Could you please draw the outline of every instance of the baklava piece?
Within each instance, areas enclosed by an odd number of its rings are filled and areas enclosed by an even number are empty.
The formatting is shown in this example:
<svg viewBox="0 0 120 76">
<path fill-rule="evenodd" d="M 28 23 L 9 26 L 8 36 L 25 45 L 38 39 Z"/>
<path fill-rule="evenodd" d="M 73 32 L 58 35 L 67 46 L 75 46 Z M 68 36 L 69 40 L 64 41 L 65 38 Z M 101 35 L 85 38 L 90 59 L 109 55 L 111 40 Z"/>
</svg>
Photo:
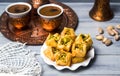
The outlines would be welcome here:
<svg viewBox="0 0 120 76">
<path fill-rule="evenodd" d="M 46 42 L 47 46 L 56 47 L 59 39 L 60 39 L 60 35 L 58 33 L 52 34 L 50 33 L 47 38 L 45 44 Z"/>
<path fill-rule="evenodd" d="M 76 43 L 74 42 L 72 46 L 72 56 L 75 57 L 85 57 L 87 52 L 87 45 L 82 43 Z"/>
<path fill-rule="evenodd" d="M 55 58 L 56 56 L 56 64 L 62 66 L 71 66 L 71 61 L 72 57 L 71 53 L 64 51 L 59 51 L 58 53 L 57 51 Z"/>
<path fill-rule="evenodd" d="M 62 36 L 58 42 L 58 48 L 61 49 L 65 50 L 66 51 L 70 51 L 71 46 L 73 42 L 74 41 L 70 38 L 72 37 L 66 36 L 63 37 Z"/>
<path fill-rule="evenodd" d="M 75 40 L 75 43 L 82 43 L 86 45 L 87 46 L 87 50 L 89 50 L 92 46 L 93 42 L 89 34 L 79 34 Z"/>
<path fill-rule="evenodd" d="M 44 52 L 45 56 L 49 58 L 50 60 L 55 61 L 55 55 L 58 51 L 59 53 L 59 51 L 60 50 L 55 47 L 48 47 Z"/>
<path fill-rule="evenodd" d="M 73 39 L 75 39 L 76 36 L 73 28 L 70 28 L 64 27 L 63 31 L 61 32 L 61 36 L 69 36 Z"/>
</svg>

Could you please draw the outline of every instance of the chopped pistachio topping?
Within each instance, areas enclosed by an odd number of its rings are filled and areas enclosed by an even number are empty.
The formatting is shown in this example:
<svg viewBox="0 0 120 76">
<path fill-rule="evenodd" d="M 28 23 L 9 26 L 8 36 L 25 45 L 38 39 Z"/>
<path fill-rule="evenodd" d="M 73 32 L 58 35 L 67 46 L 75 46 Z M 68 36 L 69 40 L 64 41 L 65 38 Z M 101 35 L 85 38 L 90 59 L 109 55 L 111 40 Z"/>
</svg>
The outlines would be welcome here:
<svg viewBox="0 0 120 76">
<path fill-rule="evenodd" d="M 65 35 L 71 35 L 70 29 L 69 31 L 68 29 L 65 33 Z"/>
<path fill-rule="evenodd" d="M 55 47 L 52 47 L 52 50 L 53 54 L 54 54 L 60 50 Z"/>
<path fill-rule="evenodd" d="M 82 51 L 83 47 L 81 44 L 76 44 L 75 47 L 75 49 L 81 49 Z"/>
<path fill-rule="evenodd" d="M 82 34 L 81 36 L 83 40 L 84 41 L 89 38 L 89 35 L 86 35 Z"/>
<path fill-rule="evenodd" d="M 65 53 L 61 53 L 60 57 L 58 58 L 64 62 L 66 62 L 65 57 L 66 59 L 66 54 Z"/>
<path fill-rule="evenodd" d="M 62 46 L 63 45 L 67 44 L 70 40 L 69 38 L 62 38 L 61 41 Z"/>
<path fill-rule="evenodd" d="M 53 38 L 57 43 L 59 39 L 59 36 L 51 35 L 50 35 L 49 39 L 52 39 Z"/>
</svg>

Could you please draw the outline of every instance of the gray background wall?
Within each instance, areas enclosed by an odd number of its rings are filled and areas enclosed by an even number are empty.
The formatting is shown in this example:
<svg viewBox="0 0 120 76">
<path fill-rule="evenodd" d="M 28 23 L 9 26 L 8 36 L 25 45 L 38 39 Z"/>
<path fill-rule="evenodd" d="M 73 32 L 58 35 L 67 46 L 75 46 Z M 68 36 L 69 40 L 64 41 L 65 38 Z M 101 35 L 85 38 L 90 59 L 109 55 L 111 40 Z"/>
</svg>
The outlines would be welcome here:
<svg viewBox="0 0 120 76">
<path fill-rule="evenodd" d="M 55 1 L 64 2 L 93 2 L 95 0 L 57 0 Z M 0 0 L 0 2 L 14 2 L 27 1 L 31 1 L 29 0 Z M 109 0 L 112 2 L 120 2 L 120 0 Z"/>
</svg>

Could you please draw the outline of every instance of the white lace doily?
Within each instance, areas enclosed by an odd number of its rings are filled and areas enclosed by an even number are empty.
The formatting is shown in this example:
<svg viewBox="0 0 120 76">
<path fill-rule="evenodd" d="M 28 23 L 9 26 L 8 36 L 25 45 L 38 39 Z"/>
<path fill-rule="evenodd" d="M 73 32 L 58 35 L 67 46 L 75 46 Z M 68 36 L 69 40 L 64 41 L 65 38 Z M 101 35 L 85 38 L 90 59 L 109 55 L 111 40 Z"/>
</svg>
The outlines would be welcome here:
<svg viewBox="0 0 120 76">
<path fill-rule="evenodd" d="M 12 42 L 8 43 L 4 45 L 1 47 L 0 48 L 0 73 L 7 73 L 7 74 L 11 73 L 9 74 L 13 73 L 11 74 L 21 75 L 36 76 L 40 76 L 41 72 L 41 66 L 39 62 L 37 60 L 35 56 L 35 53 L 31 52 L 30 51 L 30 50 L 24 48 L 25 44 L 24 44 L 17 42 Z"/>
</svg>

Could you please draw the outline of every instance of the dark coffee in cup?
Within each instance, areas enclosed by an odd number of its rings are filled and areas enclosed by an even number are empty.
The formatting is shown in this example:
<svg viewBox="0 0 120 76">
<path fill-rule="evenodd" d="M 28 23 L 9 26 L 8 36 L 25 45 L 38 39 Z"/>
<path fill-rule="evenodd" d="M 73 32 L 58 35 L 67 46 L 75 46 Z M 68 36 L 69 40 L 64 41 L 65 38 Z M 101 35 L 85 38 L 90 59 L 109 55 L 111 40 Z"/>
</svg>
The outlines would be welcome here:
<svg viewBox="0 0 120 76">
<path fill-rule="evenodd" d="M 59 5 L 55 4 L 45 4 L 47 5 L 40 6 L 37 11 L 38 15 L 40 15 L 41 19 L 41 24 L 44 29 L 48 31 L 52 31 L 55 30 L 59 25 L 60 27 L 60 25 L 62 21 L 62 19 L 63 15 L 62 17 L 63 12 L 63 8 Z"/>
<path fill-rule="evenodd" d="M 61 9 L 57 7 L 53 6 L 48 6 L 43 8 L 39 11 L 40 13 L 41 14 L 47 16 L 53 16 L 58 15 L 61 11 Z"/>
<path fill-rule="evenodd" d="M 26 11 L 30 8 L 28 6 L 20 4 L 16 5 L 15 5 L 8 8 L 8 11 L 12 13 L 21 13 Z"/>
</svg>

